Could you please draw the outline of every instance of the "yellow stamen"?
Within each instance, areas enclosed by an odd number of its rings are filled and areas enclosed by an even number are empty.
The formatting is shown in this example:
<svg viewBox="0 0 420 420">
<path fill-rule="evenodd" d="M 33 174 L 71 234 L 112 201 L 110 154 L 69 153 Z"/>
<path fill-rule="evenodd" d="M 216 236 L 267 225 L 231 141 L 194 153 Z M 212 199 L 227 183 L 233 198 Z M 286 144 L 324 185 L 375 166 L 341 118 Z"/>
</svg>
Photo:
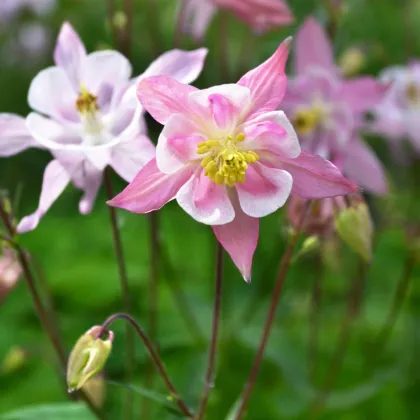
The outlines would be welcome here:
<svg viewBox="0 0 420 420">
<path fill-rule="evenodd" d="M 210 140 L 197 144 L 197 154 L 209 154 L 202 159 L 201 166 L 204 167 L 204 174 L 216 183 L 220 185 L 225 184 L 232 187 L 238 182 L 242 184 L 245 180 L 247 170 L 250 164 L 256 162 L 259 158 L 258 154 L 253 151 L 242 150 L 236 145 L 245 140 L 245 133 L 238 133 L 236 137 L 230 136 L 220 140 Z"/>
<path fill-rule="evenodd" d="M 318 107 L 314 107 L 310 108 L 300 109 L 296 114 L 293 121 L 294 126 L 298 134 L 304 135 L 312 133 L 316 128 L 321 121 L 323 116 L 322 110 Z"/>
<path fill-rule="evenodd" d="M 80 88 L 80 92 L 76 101 L 75 107 L 80 114 L 95 114 L 99 108 L 97 104 L 97 97 L 88 91 L 85 86 L 81 85 Z"/>
</svg>

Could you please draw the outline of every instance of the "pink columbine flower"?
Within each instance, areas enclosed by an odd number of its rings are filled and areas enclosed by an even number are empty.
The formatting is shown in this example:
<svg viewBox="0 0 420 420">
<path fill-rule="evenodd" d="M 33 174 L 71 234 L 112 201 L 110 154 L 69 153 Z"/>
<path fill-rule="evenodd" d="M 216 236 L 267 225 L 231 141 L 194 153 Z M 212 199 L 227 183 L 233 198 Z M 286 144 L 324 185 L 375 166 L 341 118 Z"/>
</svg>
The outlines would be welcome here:
<svg viewBox="0 0 420 420">
<path fill-rule="evenodd" d="M 379 77 L 386 84 L 391 84 L 391 87 L 381 103 L 377 105 L 373 111 L 374 122 L 368 125 L 368 130 L 388 137 L 394 150 L 400 148 L 402 144 L 402 140 L 406 138 L 410 140 L 415 150 L 420 154 L 420 121 L 419 117 L 420 111 L 420 61 L 412 61 L 407 67 L 399 66 L 385 69 Z"/>
<path fill-rule="evenodd" d="M 282 101 L 286 87 L 286 76 L 284 72 L 290 39 L 282 44 L 270 59 L 246 74 L 235 84 L 227 84 L 202 90 L 178 82 L 170 77 L 164 76 L 150 77 L 140 82 L 137 91 L 140 102 L 153 117 L 164 126 L 158 141 L 156 157 L 143 168 L 125 190 L 112 200 L 109 204 L 137 213 L 147 213 L 158 209 L 175 197 L 180 206 L 197 221 L 211 226 L 217 238 L 230 255 L 246 281 L 250 281 L 252 258 L 257 245 L 259 230 L 259 219 L 281 208 L 292 192 L 306 198 L 319 198 L 348 194 L 357 188 L 344 178 L 335 166 L 321 157 L 302 152 L 295 131 L 283 111 L 276 110 Z"/>
<path fill-rule="evenodd" d="M 198 41 L 202 39 L 212 19 L 218 8 L 231 12 L 239 19 L 243 21 L 251 27 L 255 32 L 262 33 L 292 23 L 294 19 L 293 15 L 284 0 L 180 0 L 184 3 L 182 13 L 184 31 L 191 34 Z"/>
<path fill-rule="evenodd" d="M 307 18 L 297 35 L 294 64 L 296 76 L 290 81 L 284 103 L 285 112 L 293 122 L 302 142 L 302 146 L 307 150 L 331 160 L 350 178 L 366 189 L 374 193 L 383 194 L 387 192 L 387 186 L 382 165 L 368 145 L 364 143 L 359 134 L 365 113 L 379 103 L 385 93 L 386 87 L 371 77 L 367 76 L 346 80 L 341 75 L 335 64 L 331 44 L 321 25 L 314 18 Z"/>
<path fill-rule="evenodd" d="M 124 179 L 129 182 L 135 175 L 155 154 L 155 147 L 148 138 L 142 108 L 135 95 L 135 83 L 145 77 L 162 74 L 169 75 L 182 82 L 189 83 L 196 79 L 202 69 L 207 50 L 202 48 L 191 52 L 176 50 L 167 52 L 154 61 L 142 75 L 131 79 L 131 66 L 127 59 L 117 51 L 101 51 L 87 54 L 84 45 L 69 23 L 65 23 L 59 35 L 54 55 L 56 66 L 45 69 L 34 78 L 29 89 L 28 102 L 34 111 L 25 118 L 9 114 L 0 114 L 0 156 L 10 156 L 32 146 L 49 149 L 54 157 L 45 170 L 41 195 L 38 208 L 33 214 L 24 218 L 17 227 L 20 233 L 35 229 L 41 218 L 70 182 L 85 192 L 78 209 L 84 214 L 90 212 L 102 179 L 104 168 L 109 165 Z"/>
<path fill-rule="evenodd" d="M 16 258 L 15 254 L 13 250 L 9 248 L 4 248 L 0 257 L 0 303 L 10 291 L 16 284 L 18 280 L 22 273 L 22 270 Z"/>
</svg>

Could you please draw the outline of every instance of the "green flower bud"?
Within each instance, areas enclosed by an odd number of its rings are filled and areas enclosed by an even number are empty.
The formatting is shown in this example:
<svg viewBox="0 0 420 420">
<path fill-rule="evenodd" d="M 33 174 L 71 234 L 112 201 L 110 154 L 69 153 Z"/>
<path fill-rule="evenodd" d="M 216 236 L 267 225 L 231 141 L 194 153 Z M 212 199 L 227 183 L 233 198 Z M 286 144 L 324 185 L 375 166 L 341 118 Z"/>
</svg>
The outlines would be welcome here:
<svg viewBox="0 0 420 420">
<path fill-rule="evenodd" d="M 370 262 L 372 258 L 372 248 L 373 226 L 368 207 L 364 202 L 360 202 L 353 205 L 353 206 L 339 212 L 335 219 L 335 226 L 338 234 L 349 247 L 363 258 L 366 262 Z"/>
<path fill-rule="evenodd" d="M 112 342 L 114 336 L 112 332 L 108 332 L 108 337 L 106 341 L 97 336 L 103 328 L 99 326 L 94 326 L 79 338 L 70 355 L 67 368 L 67 383 L 69 392 L 82 388 L 86 383 L 90 379 L 99 373 L 103 368 L 108 358 L 112 348 Z"/>
</svg>

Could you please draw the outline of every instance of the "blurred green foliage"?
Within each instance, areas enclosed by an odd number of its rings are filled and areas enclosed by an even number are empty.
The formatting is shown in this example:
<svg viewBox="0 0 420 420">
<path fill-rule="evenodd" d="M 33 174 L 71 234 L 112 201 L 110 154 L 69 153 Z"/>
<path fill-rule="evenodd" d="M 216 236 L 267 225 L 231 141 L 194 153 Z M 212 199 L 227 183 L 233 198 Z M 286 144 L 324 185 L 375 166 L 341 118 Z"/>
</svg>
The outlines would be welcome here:
<svg viewBox="0 0 420 420">
<path fill-rule="evenodd" d="M 335 243 L 329 248 L 322 269 L 317 252 L 299 259 L 289 273 L 263 366 L 249 406 L 248 420 L 311 419 L 308 409 L 317 397 L 317 389 L 324 384 L 338 345 L 351 294 L 358 291 L 362 296 L 352 315 L 341 372 L 320 418 L 348 420 L 367 419 L 417 419 L 420 411 L 420 327 L 420 270 L 417 263 L 412 272 L 409 294 L 385 348 L 375 348 L 375 340 L 384 323 L 409 256 L 407 229 L 418 225 L 420 212 L 419 182 L 420 168 L 418 160 L 410 167 L 400 167 L 393 162 L 382 139 L 372 138 L 371 142 L 386 163 L 391 185 L 391 195 L 385 198 L 369 198 L 376 228 L 373 263 L 365 267 L 348 249 Z M 82 333 L 122 307 L 119 284 L 104 193 L 99 196 L 94 211 L 84 217 L 77 213 L 78 191 L 70 186 L 35 231 L 22 237 L 22 242 L 32 255 L 32 261 L 52 293 L 67 351 Z M 190 405 L 197 406 L 204 379 L 214 291 L 215 240 L 209 227 L 197 224 L 172 202 L 160 212 L 162 258 L 159 267 L 158 346 L 171 376 Z M 254 262 L 252 284 L 246 285 L 228 257 L 225 266 L 222 328 L 215 385 L 210 398 L 208 419 L 225 419 L 235 403 L 247 378 L 259 339 L 278 266 L 285 245 L 287 224 L 283 212 L 262 219 L 260 240 Z M 35 315 L 25 285 L 22 280 L 0 307 L 0 363 L 15 345 L 25 350 L 26 359 L 14 372 L 0 373 L 0 419 L 91 419 L 83 405 L 69 403 L 63 384 L 56 376 L 55 358 Z M 338 55 L 351 46 L 361 46 L 366 53 L 366 72 L 375 74 L 385 66 L 401 63 L 420 53 L 420 6 L 416 0 L 343 0 L 345 11 L 338 25 L 335 46 Z M 325 23 L 328 17 L 323 2 L 315 0 L 289 0 L 296 17 L 296 25 L 254 39 L 243 24 L 229 17 L 229 67 L 231 80 L 269 56 L 283 38 L 291 34 L 307 15 L 313 14 Z M 157 21 L 148 16 L 148 0 L 135 1 L 133 45 L 133 65 L 136 74 L 143 71 L 157 53 L 173 48 L 176 0 L 156 0 Z M 119 218 L 125 249 L 135 315 L 141 324 L 147 324 L 149 267 L 149 218 L 120 211 Z M 112 46 L 105 0 L 61 0 L 50 16 L 41 18 L 54 37 L 64 19 L 72 23 L 90 50 Z M 19 215 L 24 215 L 36 206 L 43 169 L 50 158 L 47 152 L 31 150 L 0 162 L 0 188 L 7 188 L 12 196 L 22 187 Z M 22 56 L 16 65 L 0 64 L 0 112 L 27 113 L 26 94 L 30 81 L 39 70 L 52 63 L 51 53 L 32 62 Z M 205 43 L 210 51 L 204 72 L 196 85 L 205 87 L 221 81 L 219 15 L 212 24 Z M 124 383 L 124 327 L 116 323 L 114 348 L 106 369 L 106 378 L 119 383 Z M 108 385 L 105 406 L 109 419 L 119 419 L 125 388 Z M 148 363 L 147 355 L 139 339 L 136 343 L 135 388 L 144 386 Z M 153 419 L 177 418 L 156 401 L 151 406 Z M 311 311 L 313 289 L 322 279 L 322 298 L 315 315 Z M 316 354 L 310 351 L 310 336 L 315 320 L 318 324 L 318 344 Z M 0 31 L 2 44 L 14 35 L 19 19 L 10 30 Z M 153 392 L 166 396 L 161 380 L 156 378 Z M 187 305 L 197 325 L 185 323 Z M 183 48 L 194 48 L 193 40 L 184 37 Z M 159 127 L 151 121 L 151 136 L 156 139 Z M 136 394 L 136 413 L 145 401 Z M 124 182 L 114 179 L 119 191 Z M 25 15 L 20 20 L 35 18 Z"/>
</svg>

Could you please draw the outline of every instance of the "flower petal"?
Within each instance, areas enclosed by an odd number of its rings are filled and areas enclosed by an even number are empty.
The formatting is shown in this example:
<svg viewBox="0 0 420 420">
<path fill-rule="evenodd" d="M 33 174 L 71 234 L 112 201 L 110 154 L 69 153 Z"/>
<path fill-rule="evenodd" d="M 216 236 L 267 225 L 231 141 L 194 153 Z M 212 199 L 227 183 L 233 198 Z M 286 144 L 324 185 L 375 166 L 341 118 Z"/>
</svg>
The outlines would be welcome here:
<svg viewBox="0 0 420 420">
<path fill-rule="evenodd" d="M 246 214 L 252 217 L 263 217 L 272 213 L 284 205 L 291 192 L 293 180 L 291 175 L 284 170 L 266 167 L 266 166 L 257 162 L 249 166 L 246 172 L 245 182 L 242 184 L 237 184 L 236 188 L 241 208 Z"/>
<path fill-rule="evenodd" d="M 337 167 L 330 162 L 316 155 L 312 155 L 304 151 L 296 159 L 284 159 L 281 166 L 293 176 L 293 184 L 292 193 L 310 199 L 332 197 L 354 193 L 358 190 L 358 187 L 345 178 L 341 173 Z"/>
<path fill-rule="evenodd" d="M 65 71 L 75 90 L 78 91 L 80 88 L 80 74 L 81 62 L 86 56 L 86 51 L 85 47 L 77 33 L 73 28 L 70 23 L 65 22 L 62 26 L 58 37 L 54 53 L 54 60 L 57 66 L 62 67 Z"/>
<path fill-rule="evenodd" d="M 295 158 L 300 154 L 301 150 L 298 138 L 292 125 L 286 116 L 283 111 L 274 111 L 262 114 L 255 118 L 245 123 L 243 127 L 243 131 L 246 136 L 241 146 L 243 149 L 260 150 L 284 157 Z M 237 131 L 242 131 L 240 126 Z"/>
<path fill-rule="evenodd" d="M 146 135 L 139 134 L 128 141 L 123 141 L 116 147 L 112 150 L 111 161 L 110 165 L 122 178 L 128 182 L 132 181 L 143 166 L 155 157 L 155 146 Z"/>
<path fill-rule="evenodd" d="M 180 15 L 181 23 L 184 32 L 189 33 L 193 36 L 196 41 L 201 41 L 216 11 L 216 8 L 211 0 L 185 0 L 185 4 L 181 6 Z M 181 10 L 183 6 L 186 10 Z"/>
<path fill-rule="evenodd" d="M 207 140 L 201 134 L 199 127 L 191 119 L 179 114 L 173 114 L 167 121 L 159 137 L 156 152 L 156 159 L 159 170 L 167 174 L 174 173 L 184 166 L 189 160 L 203 158 L 196 153 L 198 143 Z"/>
<path fill-rule="evenodd" d="M 245 214 L 240 207 L 237 198 L 233 199 L 235 213 L 235 217 L 232 222 L 222 225 L 211 226 L 217 239 L 229 254 L 234 263 L 241 273 L 244 279 L 248 284 L 251 280 L 251 272 L 253 256 L 257 246 L 259 233 L 259 220 Z"/>
<path fill-rule="evenodd" d="M 44 173 L 42 188 L 39 204 L 37 210 L 32 214 L 23 218 L 18 225 L 17 230 L 19 233 L 23 233 L 34 230 L 38 225 L 40 220 L 47 211 L 64 190 L 70 181 L 70 175 L 58 160 L 52 160 L 47 166 Z"/>
<path fill-rule="evenodd" d="M 339 95 L 342 102 L 347 103 L 355 114 L 358 113 L 360 114 L 368 111 L 380 103 L 384 96 L 388 88 L 386 85 L 378 83 L 373 77 L 365 76 L 352 80 L 348 80 L 342 83 Z"/>
<path fill-rule="evenodd" d="M 39 147 L 38 143 L 32 137 L 26 126 L 25 119 L 17 115 L 4 113 L 0 115 L 0 157 L 5 157 L 17 154 L 31 147 Z"/>
<path fill-rule="evenodd" d="M 357 182 L 359 185 L 367 190 L 376 194 L 386 194 L 388 190 L 384 169 L 379 160 L 369 146 L 357 137 L 352 139 L 345 151 L 345 158 L 343 172 L 351 179 Z"/>
<path fill-rule="evenodd" d="M 87 214 L 91 212 L 95 200 L 99 189 L 102 183 L 103 175 L 103 171 L 98 170 L 96 167 L 88 162 L 83 165 L 83 185 L 82 190 L 85 192 L 79 203 L 79 210 L 81 214 Z"/>
<path fill-rule="evenodd" d="M 188 94 L 198 89 L 189 85 L 183 84 L 168 76 L 154 76 L 143 79 L 139 84 L 137 88 L 137 96 L 143 106 L 151 115 L 155 120 L 164 125 L 171 115 L 175 113 L 187 114 L 191 111 L 188 100 Z"/>
<path fill-rule="evenodd" d="M 182 83 L 189 84 L 196 80 L 203 68 L 205 59 L 207 55 L 208 51 L 206 48 L 200 48 L 193 51 L 187 51 L 176 49 L 171 50 L 166 52 L 160 56 L 154 61 L 151 64 L 140 77 L 142 79 L 146 77 L 164 75 L 169 76 Z"/>
<path fill-rule="evenodd" d="M 285 67 L 288 55 L 291 38 L 287 38 L 278 48 L 274 54 L 267 60 L 256 68 L 245 74 L 238 82 L 239 85 L 250 88 L 253 107 L 249 110 L 250 114 L 271 111 L 277 109 L 283 98 L 286 90 L 287 78 L 285 74 Z"/>
<path fill-rule="evenodd" d="M 159 171 L 156 164 L 156 160 L 154 159 L 143 167 L 131 183 L 118 195 L 106 203 L 109 205 L 122 208 L 134 213 L 147 213 L 159 209 L 170 200 L 174 199 L 179 190 L 188 180 L 192 175 L 195 168 L 192 166 L 186 166 L 175 174 L 167 175 Z"/>
<path fill-rule="evenodd" d="M 49 116 L 53 117 L 59 121 L 66 121 L 79 122 L 79 116 L 76 109 L 77 92 L 73 87 L 64 70 L 59 67 L 50 67 L 38 73 L 32 81 L 29 89 L 28 98 L 29 106 L 36 111 Z"/>
<path fill-rule="evenodd" d="M 176 196 L 178 204 L 191 216 L 196 220 L 204 224 L 215 225 L 225 224 L 230 222 L 235 218 L 235 213 L 225 186 L 214 183 L 211 179 L 204 175 L 204 171 L 202 169 L 189 179 L 190 180 L 183 185 Z"/>
<path fill-rule="evenodd" d="M 331 43 L 321 24 L 314 18 L 309 16 L 302 25 L 296 36 L 295 58 L 295 70 L 298 75 L 302 74 L 316 67 L 322 67 L 336 74 L 336 70 Z"/>
<path fill-rule="evenodd" d="M 130 62 L 120 53 L 112 50 L 100 51 L 89 54 L 83 61 L 81 67 L 79 84 L 80 82 L 86 87 L 88 91 L 95 95 L 99 93 L 101 88 L 105 85 L 116 86 L 121 83 L 125 83 L 129 81 L 132 70 Z"/>
</svg>

